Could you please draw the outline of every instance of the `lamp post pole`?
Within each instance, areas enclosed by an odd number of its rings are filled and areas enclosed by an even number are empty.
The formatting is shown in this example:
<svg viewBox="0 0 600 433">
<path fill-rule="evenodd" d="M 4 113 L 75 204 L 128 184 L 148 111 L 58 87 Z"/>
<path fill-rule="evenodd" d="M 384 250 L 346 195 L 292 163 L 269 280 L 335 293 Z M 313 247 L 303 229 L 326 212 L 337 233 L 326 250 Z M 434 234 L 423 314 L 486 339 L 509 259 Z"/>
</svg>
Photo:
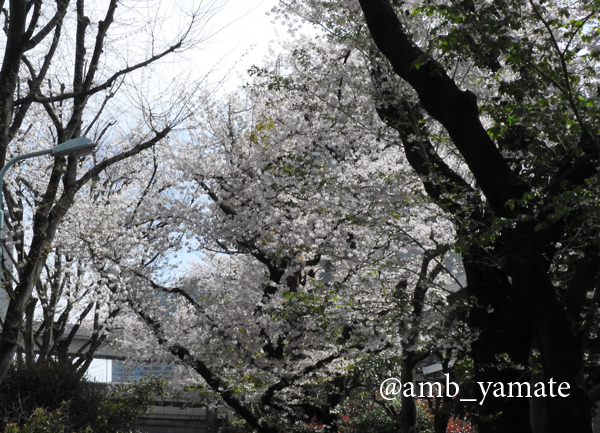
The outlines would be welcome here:
<svg viewBox="0 0 600 433">
<path fill-rule="evenodd" d="M 90 154 L 97 145 L 85 137 L 81 137 L 73 139 L 49 149 L 42 150 L 21 155 L 14 157 L 5 164 L 0 171 L 0 288 L 1 286 L 3 245 L 2 244 L 3 236 L 4 220 L 3 203 L 4 199 L 3 194 L 3 178 L 7 170 L 18 161 L 44 155 L 61 156 L 66 156 L 70 155 L 79 156 L 84 156 Z"/>
</svg>

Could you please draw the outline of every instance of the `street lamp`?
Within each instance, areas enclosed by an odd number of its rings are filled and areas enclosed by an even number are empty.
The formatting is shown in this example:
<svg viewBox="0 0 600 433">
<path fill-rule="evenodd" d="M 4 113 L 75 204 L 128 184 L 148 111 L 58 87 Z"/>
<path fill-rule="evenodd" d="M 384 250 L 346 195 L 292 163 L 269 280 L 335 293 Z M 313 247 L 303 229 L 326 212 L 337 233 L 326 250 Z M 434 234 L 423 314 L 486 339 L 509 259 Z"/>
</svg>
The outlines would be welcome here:
<svg viewBox="0 0 600 433">
<path fill-rule="evenodd" d="M 3 235 L 4 220 L 3 205 L 3 177 L 7 170 L 18 161 L 44 155 L 61 156 L 66 156 L 70 155 L 77 156 L 84 156 L 90 154 L 97 145 L 85 137 L 80 137 L 68 141 L 49 149 L 29 153 L 15 157 L 8 161 L 0 171 L 0 279 L 1 277 L 1 271 L 3 247 L 2 248 L 1 242 Z"/>
</svg>

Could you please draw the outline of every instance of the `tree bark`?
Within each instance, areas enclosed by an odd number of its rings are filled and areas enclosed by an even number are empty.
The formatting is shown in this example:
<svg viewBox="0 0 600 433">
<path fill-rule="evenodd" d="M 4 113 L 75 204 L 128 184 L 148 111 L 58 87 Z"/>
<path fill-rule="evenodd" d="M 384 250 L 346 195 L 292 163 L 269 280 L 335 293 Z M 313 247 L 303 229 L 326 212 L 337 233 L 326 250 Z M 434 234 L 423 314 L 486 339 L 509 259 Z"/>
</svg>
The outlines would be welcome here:
<svg viewBox="0 0 600 433">
<path fill-rule="evenodd" d="M 401 409 L 398 416 L 399 432 L 402 433 L 412 433 L 416 432 L 418 427 L 417 422 L 417 411 L 415 399 L 410 396 L 405 396 L 402 392 L 401 399 Z M 409 352 L 404 355 L 400 379 L 402 384 L 413 382 L 413 371 L 417 363 L 422 359 L 411 352 Z"/>
</svg>

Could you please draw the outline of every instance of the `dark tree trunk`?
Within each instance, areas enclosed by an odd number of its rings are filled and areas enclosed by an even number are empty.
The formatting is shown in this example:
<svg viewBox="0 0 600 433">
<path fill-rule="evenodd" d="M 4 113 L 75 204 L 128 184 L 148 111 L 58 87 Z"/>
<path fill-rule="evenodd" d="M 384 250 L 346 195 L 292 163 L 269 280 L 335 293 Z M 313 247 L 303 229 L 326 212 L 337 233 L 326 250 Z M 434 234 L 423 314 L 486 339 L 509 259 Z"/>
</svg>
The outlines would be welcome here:
<svg viewBox="0 0 600 433">
<path fill-rule="evenodd" d="M 511 296 L 507 297 L 503 295 L 510 286 L 506 277 L 488 260 L 489 254 L 485 251 L 475 248 L 462 257 L 467 277 L 469 295 L 475 297 L 478 305 L 470 309 L 468 322 L 469 326 L 480 331 L 479 338 L 471 344 L 470 355 L 474 362 L 474 382 L 508 383 L 518 381 L 524 373 L 515 368 L 498 369 L 494 366 L 497 362 L 496 355 L 506 353 L 514 363 L 527 365 L 532 335 L 524 305 L 519 303 Z M 529 405 L 526 398 L 503 399 L 490 397 L 489 392 L 483 405 L 476 408 L 479 416 L 474 419 L 481 433 L 506 432 L 531 433 L 529 426 Z M 478 394 L 471 396 L 479 402 L 484 398 L 478 385 L 474 388 Z"/>
<path fill-rule="evenodd" d="M 402 433 L 415 433 L 417 430 L 417 415 L 415 398 L 404 396 L 402 393 L 401 400 L 401 409 L 398 416 L 399 432 Z M 409 352 L 405 354 L 402 367 L 400 379 L 403 384 L 413 382 L 413 371 L 417 364 L 420 358 L 413 353 Z"/>
</svg>

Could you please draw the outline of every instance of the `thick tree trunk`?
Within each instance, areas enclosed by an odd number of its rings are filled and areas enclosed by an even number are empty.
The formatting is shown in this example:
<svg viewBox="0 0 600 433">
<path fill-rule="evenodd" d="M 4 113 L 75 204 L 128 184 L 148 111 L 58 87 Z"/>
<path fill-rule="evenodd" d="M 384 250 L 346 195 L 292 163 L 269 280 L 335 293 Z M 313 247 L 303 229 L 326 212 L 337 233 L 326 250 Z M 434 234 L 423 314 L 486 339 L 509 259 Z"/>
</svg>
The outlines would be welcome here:
<svg viewBox="0 0 600 433">
<path fill-rule="evenodd" d="M 532 413 L 535 413 L 535 433 L 591 432 L 590 404 L 585 387 L 583 372 L 583 350 L 581 330 L 569 319 L 567 311 L 556 296 L 556 290 L 549 277 L 547 261 L 543 256 L 538 235 L 534 231 L 532 227 L 525 226 L 508 234 L 507 263 L 513 286 L 518 297 L 529 313 L 527 316 L 531 324 L 534 341 L 539 349 L 542 374 L 540 382 L 547 383 L 546 391 L 551 379 L 558 384 L 566 382 L 569 386 L 569 393 L 568 397 L 550 396 L 532 404 Z"/>
<path fill-rule="evenodd" d="M 470 327 L 480 331 L 479 338 L 471 344 L 470 355 L 474 362 L 474 382 L 506 383 L 518 381 L 524 372 L 515 368 L 499 369 L 495 367 L 498 361 L 495 356 L 504 353 L 508 354 L 511 361 L 521 365 L 527 365 L 532 333 L 527 318 L 527 312 L 522 310 L 523 305 L 519 303 L 511 296 L 504 296 L 510 287 L 507 277 L 489 262 L 489 253 L 482 249 L 472 248 L 463 258 L 467 279 L 469 296 L 477 298 L 477 305 L 470 308 L 468 322 Z M 479 427 L 479 433 L 508 432 L 531 433 L 529 425 L 529 407 L 527 399 L 516 398 L 510 399 L 492 398 L 488 395 L 483 405 L 476 407 L 478 416 L 472 420 Z M 480 402 L 483 397 L 480 387 L 476 384 L 475 388 L 477 395 L 470 396 Z"/>
</svg>

